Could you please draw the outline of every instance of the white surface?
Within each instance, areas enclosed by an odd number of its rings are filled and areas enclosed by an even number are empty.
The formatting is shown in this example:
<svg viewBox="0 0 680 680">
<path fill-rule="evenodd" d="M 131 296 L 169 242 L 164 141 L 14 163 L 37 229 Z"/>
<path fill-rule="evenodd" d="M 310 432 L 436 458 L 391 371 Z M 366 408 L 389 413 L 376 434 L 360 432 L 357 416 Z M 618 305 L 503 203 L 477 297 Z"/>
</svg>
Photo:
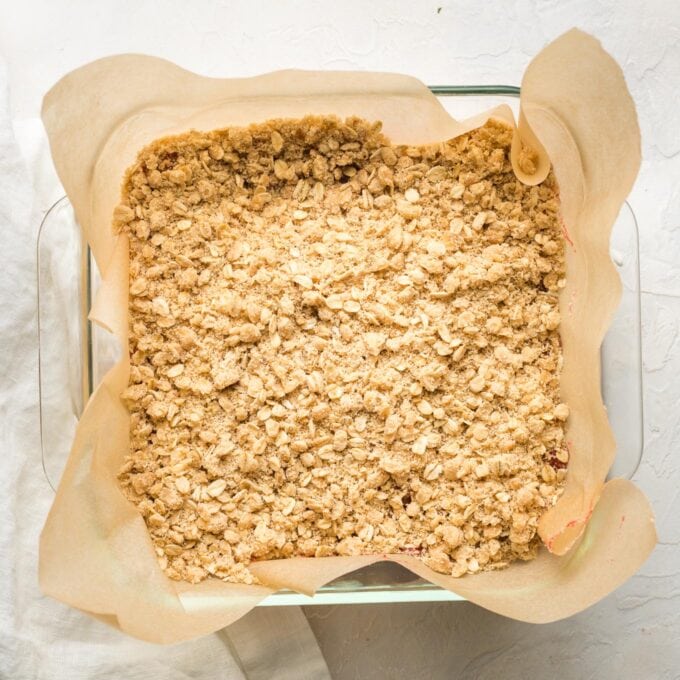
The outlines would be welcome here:
<svg viewBox="0 0 680 680">
<path fill-rule="evenodd" d="M 655 506 L 661 543 L 640 573 L 606 600 L 571 620 L 540 627 L 508 621 L 465 603 L 316 608 L 307 611 L 335 678 L 525 678 L 671 679 L 680 677 L 680 535 L 677 451 L 680 445 L 680 143 L 677 94 L 680 89 L 680 4 L 672 0 L 620 0 L 452 2 L 445 0 L 418 2 L 187 2 L 183 0 L 98 2 L 79 0 L 50 2 L 0 0 L 0 52 L 9 66 L 10 116 L 30 168 L 45 168 L 36 119 L 42 94 L 59 76 L 89 60 L 115 52 L 136 51 L 160 55 L 206 75 L 248 75 L 284 67 L 388 70 L 410 73 L 429 83 L 518 83 L 527 61 L 548 41 L 574 24 L 595 34 L 621 64 L 638 107 L 643 137 L 643 166 L 630 200 L 641 227 L 646 425 L 646 454 L 636 479 Z M 40 523 L 50 501 L 32 468 L 2 464 L 6 492 L 0 495 L 3 520 L 14 489 L 31 501 L 13 521 L 1 523 L 2 569 L 13 563 L 9 581 L 14 600 L 2 602 L 0 629 L 7 631 L 10 621 L 24 633 L 19 638 L 0 637 L 1 661 L 31 659 L 41 662 L 41 675 L 7 671 L 7 678 L 55 677 L 58 665 L 71 670 L 70 678 L 131 678 L 133 671 L 160 678 L 233 677 L 217 636 L 162 651 L 115 637 L 104 627 L 39 596 L 35 580 L 35 527 Z M 11 460 L 37 460 L 34 407 L 29 394 L 35 389 L 33 243 L 40 214 L 60 193 L 51 171 L 34 175 L 35 200 L 24 190 L 29 180 L 24 169 L 14 162 L 7 135 L 0 134 L 0 225 L 5 256 L 2 269 L 2 392 L 3 452 Z M 143 660 L 133 667 L 120 660 L 132 651 Z M 21 384 L 22 400 L 13 395 Z"/>
</svg>

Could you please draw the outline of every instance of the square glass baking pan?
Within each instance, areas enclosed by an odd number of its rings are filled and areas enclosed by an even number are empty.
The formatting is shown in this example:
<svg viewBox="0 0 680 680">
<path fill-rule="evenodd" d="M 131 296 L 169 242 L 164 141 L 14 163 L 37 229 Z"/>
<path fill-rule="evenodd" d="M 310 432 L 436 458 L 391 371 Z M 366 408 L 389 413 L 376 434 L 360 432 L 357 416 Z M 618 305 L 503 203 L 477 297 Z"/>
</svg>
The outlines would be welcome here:
<svg viewBox="0 0 680 680">
<path fill-rule="evenodd" d="M 87 315 L 99 283 L 99 273 L 79 228 L 68 199 L 64 196 L 48 210 L 40 226 L 37 245 L 40 427 L 42 470 L 49 485 L 56 488 L 69 452 L 78 419 L 87 400 L 106 372 L 120 358 L 121 350 L 107 331 L 89 322 Z M 630 206 L 625 203 L 615 223 L 610 242 L 610 252 L 623 284 L 622 300 L 601 348 L 601 379 L 602 393 L 617 443 L 617 455 L 609 477 L 632 477 L 639 465 L 643 446 L 643 421 L 638 227 Z M 424 581 L 400 566 L 389 562 L 382 562 L 343 576 L 322 588 L 312 597 L 282 590 L 265 599 L 260 606 L 461 600 L 458 596 Z M 430 86 L 443 105 L 459 120 L 501 103 L 510 104 L 517 114 L 519 88 L 510 86 Z"/>
</svg>

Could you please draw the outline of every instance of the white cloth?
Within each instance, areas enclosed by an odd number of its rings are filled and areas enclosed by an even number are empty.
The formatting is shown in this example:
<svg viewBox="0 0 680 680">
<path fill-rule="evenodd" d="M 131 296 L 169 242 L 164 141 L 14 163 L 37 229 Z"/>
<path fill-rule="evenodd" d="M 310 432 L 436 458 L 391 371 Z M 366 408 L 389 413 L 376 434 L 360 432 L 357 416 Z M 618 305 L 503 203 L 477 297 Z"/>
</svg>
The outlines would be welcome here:
<svg viewBox="0 0 680 680">
<path fill-rule="evenodd" d="M 0 232 L 4 262 L 0 268 L 0 287 L 3 311 L 0 317 L 0 414 L 3 460 L 0 475 L 0 573 L 2 577 L 0 612 L 0 677 L 15 680 L 68 678 L 72 680 L 99 678 L 198 678 L 205 679 L 244 678 L 223 640 L 216 636 L 169 647 L 160 647 L 133 640 L 88 617 L 40 594 L 37 579 L 37 550 L 39 534 L 54 495 L 41 471 L 38 417 L 36 294 L 36 235 L 43 211 L 60 189 L 47 162 L 47 145 L 38 121 L 21 129 L 33 144 L 27 145 L 28 160 L 36 165 L 29 170 L 14 136 L 9 115 L 5 66 L 0 64 Z"/>
<path fill-rule="evenodd" d="M 163 647 L 137 641 L 77 611 L 42 595 L 38 588 L 37 565 L 39 535 L 54 495 L 41 470 L 38 399 L 38 353 L 36 303 L 36 241 L 38 227 L 45 211 L 62 192 L 51 165 L 46 138 L 40 120 L 29 120 L 16 129 L 22 144 L 18 144 L 9 115 L 6 69 L 0 60 L 0 240 L 3 256 L 0 272 L 1 309 L 0 320 L 0 414 L 3 459 L 0 476 L 0 678 L 15 680 L 133 680 L 138 679 L 263 680 L 269 677 L 273 639 L 286 643 L 287 670 L 279 666 L 276 678 L 322 680 L 329 675 L 311 630 L 299 608 L 277 608 L 264 615 L 257 610 L 236 624 L 232 635 L 228 630 L 186 643 Z"/>
</svg>

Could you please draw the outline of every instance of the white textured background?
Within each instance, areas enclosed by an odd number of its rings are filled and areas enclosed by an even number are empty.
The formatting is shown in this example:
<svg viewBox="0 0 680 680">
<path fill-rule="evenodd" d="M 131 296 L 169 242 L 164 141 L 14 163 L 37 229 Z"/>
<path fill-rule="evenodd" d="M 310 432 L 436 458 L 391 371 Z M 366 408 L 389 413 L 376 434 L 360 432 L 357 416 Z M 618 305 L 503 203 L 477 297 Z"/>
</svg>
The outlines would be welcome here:
<svg viewBox="0 0 680 680">
<path fill-rule="evenodd" d="M 525 64 L 545 43 L 575 25 L 596 35 L 623 68 L 638 109 L 643 138 L 643 166 L 630 200 L 641 230 L 646 428 L 644 459 L 635 479 L 651 499 L 657 515 L 660 544 L 640 573 L 602 603 L 567 621 L 539 627 L 509 621 L 465 603 L 316 608 L 306 611 L 335 678 L 342 680 L 485 678 L 637 679 L 662 680 L 680 678 L 680 459 L 680 107 L 680 3 L 676 0 L 550 0 L 367 2 L 355 1 L 243 2 L 62 0 L 58 2 L 0 0 L 0 52 L 9 70 L 10 112 L 27 157 L 34 151 L 26 141 L 36 129 L 41 96 L 59 76 L 91 59 L 117 52 L 144 52 L 168 58 L 191 70 L 214 76 L 244 76 L 286 67 L 399 71 L 417 76 L 428 84 L 519 83 Z M 37 177 L 45 209 L 60 192 L 52 177 Z"/>
</svg>

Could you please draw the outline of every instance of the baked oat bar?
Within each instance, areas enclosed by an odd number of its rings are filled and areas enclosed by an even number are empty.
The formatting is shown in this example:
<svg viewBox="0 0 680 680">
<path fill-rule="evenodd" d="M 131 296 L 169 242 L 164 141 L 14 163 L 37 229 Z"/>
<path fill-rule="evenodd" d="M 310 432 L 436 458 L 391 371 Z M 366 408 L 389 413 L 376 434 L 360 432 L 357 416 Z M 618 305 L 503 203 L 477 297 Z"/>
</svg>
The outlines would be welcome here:
<svg viewBox="0 0 680 680">
<path fill-rule="evenodd" d="M 534 188 L 516 180 L 508 157 L 513 130 L 495 121 L 449 142 L 419 147 L 392 145 L 376 124 L 356 118 L 310 117 L 161 139 L 144 149 L 126 177 L 114 224 L 130 237 L 130 384 L 122 396 L 130 410 L 130 452 L 119 475 L 123 491 L 143 515 L 162 567 L 171 578 L 197 582 L 211 575 L 233 582 L 256 582 L 248 567 L 251 561 L 289 557 L 405 552 L 418 555 L 435 571 L 458 576 L 532 558 L 538 549 L 537 522 L 561 493 L 568 456 L 563 434 L 569 408 L 560 401 L 559 293 L 565 274 L 557 187 L 553 175 Z"/>
</svg>

